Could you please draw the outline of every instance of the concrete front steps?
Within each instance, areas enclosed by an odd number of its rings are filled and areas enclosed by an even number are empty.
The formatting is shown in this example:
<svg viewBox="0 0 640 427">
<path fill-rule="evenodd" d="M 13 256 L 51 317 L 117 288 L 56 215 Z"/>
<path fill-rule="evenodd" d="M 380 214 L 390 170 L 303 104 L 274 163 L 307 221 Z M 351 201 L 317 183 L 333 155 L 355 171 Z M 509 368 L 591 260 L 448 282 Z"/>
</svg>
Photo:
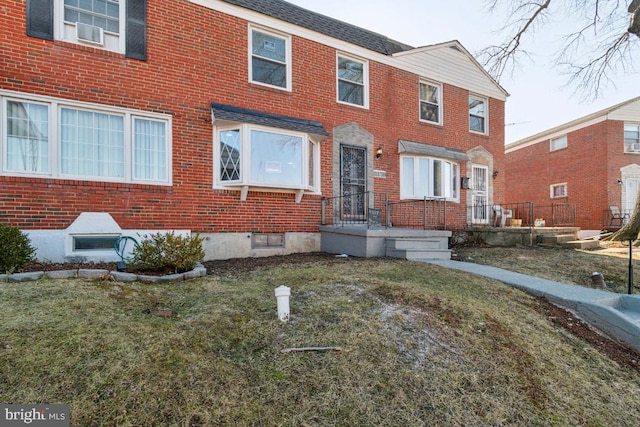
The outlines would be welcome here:
<svg viewBox="0 0 640 427">
<path fill-rule="evenodd" d="M 542 233 L 537 234 L 536 240 L 539 245 L 546 246 L 558 246 L 579 249 L 596 249 L 600 247 L 599 241 L 594 239 L 586 239 L 582 240 L 578 239 L 577 232 L 573 233 L 563 234 L 546 233 L 542 232 Z"/>
<path fill-rule="evenodd" d="M 386 257 L 400 258 L 410 260 L 449 260 L 451 257 L 451 251 L 448 247 L 448 239 L 444 239 L 436 237 L 403 237 L 399 238 L 387 238 L 385 241 Z"/>
</svg>

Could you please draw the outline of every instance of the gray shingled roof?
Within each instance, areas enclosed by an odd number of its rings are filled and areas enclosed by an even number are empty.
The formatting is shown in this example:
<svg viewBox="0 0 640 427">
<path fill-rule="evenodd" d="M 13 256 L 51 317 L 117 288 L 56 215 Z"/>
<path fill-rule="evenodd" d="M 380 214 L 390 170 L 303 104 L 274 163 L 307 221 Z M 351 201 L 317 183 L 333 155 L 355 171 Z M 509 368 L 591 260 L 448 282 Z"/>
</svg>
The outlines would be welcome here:
<svg viewBox="0 0 640 427">
<path fill-rule="evenodd" d="M 385 36 L 311 11 L 281 0 L 222 0 L 228 3 L 245 8 L 324 34 L 337 39 L 351 43 L 382 54 L 389 55 L 399 52 L 413 49 L 413 47 L 390 39 Z"/>
<path fill-rule="evenodd" d="M 330 135 L 323 127 L 321 123 L 309 120 L 271 114 L 258 111 L 240 108 L 216 103 L 212 103 L 211 106 L 215 120 L 225 120 L 237 122 L 257 124 L 282 129 L 290 130 L 324 136 Z"/>
</svg>

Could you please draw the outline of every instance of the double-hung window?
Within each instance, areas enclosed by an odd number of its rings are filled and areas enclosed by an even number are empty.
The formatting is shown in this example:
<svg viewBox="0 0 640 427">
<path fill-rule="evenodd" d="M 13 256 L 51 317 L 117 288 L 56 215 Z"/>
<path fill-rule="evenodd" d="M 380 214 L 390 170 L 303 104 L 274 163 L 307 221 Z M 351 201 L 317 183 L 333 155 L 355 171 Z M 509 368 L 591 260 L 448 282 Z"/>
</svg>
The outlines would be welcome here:
<svg viewBox="0 0 640 427">
<path fill-rule="evenodd" d="M 441 124 L 441 87 L 430 83 L 420 82 L 420 120 L 433 123 Z"/>
<path fill-rule="evenodd" d="M 339 102 L 368 108 L 368 62 L 343 55 L 338 55 L 337 60 L 337 97 Z"/>
<path fill-rule="evenodd" d="M 124 54 L 128 57 L 142 60 L 146 59 L 146 7 L 147 0 L 29 0 L 27 4 L 27 34 L 31 36 L 51 40 L 63 40 L 71 43 L 82 44 Z"/>
<path fill-rule="evenodd" d="M 225 128 L 219 128 L 217 132 L 218 155 L 216 184 L 221 187 L 234 186 L 243 186 L 300 190 L 319 192 L 319 144 L 304 133 L 247 124 Z"/>
<path fill-rule="evenodd" d="M 640 153 L 640 125 L 636 124 L 624 124 L 624 151 L 627 153 Z"/>
<path fill-rule="evenodd" d="M 291 58 L 290 38 L 260 29 L 250 28 L 250 52 L 249 77 L 251 82 L 267 85 L 288 90 L 291 90 Z"/>
<path fill-rule="evenodd" d="M 469 127 L 470 131 L 485 134 L 487 134 L 487 100 L 483 98 L 473 95 L 469 95 Z"/>
<path fill-rule="evenodd" d="M 170 120 L 167 116 L 96 105 L 75 103 L 51 98 L 25 99 L 0 94 L 1 107 L 0 112 L 0 145 L 2 149 L 0 156 L 2 174 L 119 182 L 141 182 L 164 185 L 170 184 L 170 155 L 171 151 Z"/>
<path fill-rule="evenodd" d="M 401 159 L 401 198 L 405 199 L 418 198 L 444 198 L 454 201 L 459 201 L 459 164 L 446 160 L 426 157 L 410 156 L 403 156 Z"/>
</svg>

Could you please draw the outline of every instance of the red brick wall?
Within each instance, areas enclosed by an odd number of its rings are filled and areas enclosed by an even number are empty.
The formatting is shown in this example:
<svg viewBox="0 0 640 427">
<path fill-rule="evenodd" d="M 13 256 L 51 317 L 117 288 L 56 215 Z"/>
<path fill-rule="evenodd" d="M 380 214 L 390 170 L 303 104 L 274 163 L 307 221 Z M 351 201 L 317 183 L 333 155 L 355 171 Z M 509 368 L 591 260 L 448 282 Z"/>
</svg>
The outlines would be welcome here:
<svg viewBox="0 0 640 427">
<path fill-rule="evenodd" d="M 601 229 L 604 224 L 604 215 L 610 205 L 620 206 L 620 186 L 616 183 L 620 176 L 620 167 L 633 162 L 632 154 L 624 154 L 623 122 L 608 120 L 579 129 L 568 134 L 568 148 L 550 152 L 548 139 L 536 144 L 507 154 L 505 160 L 507 176 L 507 202 L 531 201 L 537 206 L 549 206 L 553 203 L 566 203 L 575 204 L 576 208 L 577 226 L 583 229 Z M 550 185 L 564 182 L 568 184 L 568 196 L 563 198 L 550 199 Z"/>
<path fill-rule="evenodd" d="M 210 103 L 214 102 L 318 121 L 330 132 L 335 126 L 354 121 L 374 135 L 376 147 L 382 145 L 385 155 L 375 161 L 374 168 L 387 171 L 387 179 L 375 179 L 375 191 L 388 191 L 391 198 L 399 198 L 397 139 L 405 139 L 465 149 L 481 145 L 493 152 L 498 166 L 502 163 L 504 102 L 490 99 L 490 138 L 468 132 L 468 91 L 444 85 L 444 127 L 434 126 L 418 122 L 418 76 L 370 61 L 370 110 L 337 104 L 335 76 L 336 50 L 298 37 L 292 37 L 292 93 L 248 83 L 247 58 L 248 22 L 179 0 L 161 0 L 148 2 L 148 61 L 127 60 L 123 55 L 59 41 L 51 42 L 26 36 L 25 1 L 11 0 L 0 5 L 0 22 L 3 59 L 0 63 L 0 88 L 23 92 L 169 114 L 173 116 L 173 183 L 171 187 L 33 178 L 0 177 L 0 220 L 28 229 L 66 228 L 82 211 L 109 212 L 122 228 L 187 228 L 198 232 L 253 231 L 258 232 L 317 231 L 320 220 L 320 196 L 305 195 L 300 204 L 295 204 L 293 193 L 250 192 L 246 201 L 240 201 L 239 191 L 212 190 L 213 150 Z M 322 194 L 331 197 L 331 138 L 321 144 Z M 459 226 L 465 225 L 464 206 L 462 202 L 452 216 Z M 496 186 L 497 199 L 501 199 L 504 186 L 499 180 Z"/>
</svg>

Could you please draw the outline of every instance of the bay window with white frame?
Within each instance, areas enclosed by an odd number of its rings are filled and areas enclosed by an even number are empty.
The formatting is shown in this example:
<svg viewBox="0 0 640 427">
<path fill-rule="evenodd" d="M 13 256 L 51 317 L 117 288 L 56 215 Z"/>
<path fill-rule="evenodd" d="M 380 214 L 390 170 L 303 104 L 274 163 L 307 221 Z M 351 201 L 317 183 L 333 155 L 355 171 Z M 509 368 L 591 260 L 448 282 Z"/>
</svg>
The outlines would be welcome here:
<svg viewBox="0 0 640 427">
<path fill-rule="evenodd" d="M 249 124 L 237 124 L 239 125 L 218 128 L 216 134 L 217 155 L 215 184 L 218 188 L 247 186 L 257 188 L 268 188 L 309 191 L 315 193 L 319 193 L 319 143 L 315 141 L 306 133 L 292 131 Z"/>
<path fill-rule="evenodd" d="M 3 175 L 35 176 L 66 179 L 79 179 L 95 181 L 136 182 L 164 185 L 170 185 L 171 150 L 170 119 L 164 115 L 150 114 L 133 110 L 59 100 L 54 98 L 25 99 L 0 95 L 2 103 L 0 111 L 1 159 L 1 170 Z"/>
<path fill-rule="evenodd" d="M 459 201 L 459 184 L 460 180 L 459 167 L 457 163 L 444 159 L 416 156 L 403 156 L 401 159 L 401 199 L 408 199 L 437 198 L 444 198 L 451 201 Z"/>
</svg>

